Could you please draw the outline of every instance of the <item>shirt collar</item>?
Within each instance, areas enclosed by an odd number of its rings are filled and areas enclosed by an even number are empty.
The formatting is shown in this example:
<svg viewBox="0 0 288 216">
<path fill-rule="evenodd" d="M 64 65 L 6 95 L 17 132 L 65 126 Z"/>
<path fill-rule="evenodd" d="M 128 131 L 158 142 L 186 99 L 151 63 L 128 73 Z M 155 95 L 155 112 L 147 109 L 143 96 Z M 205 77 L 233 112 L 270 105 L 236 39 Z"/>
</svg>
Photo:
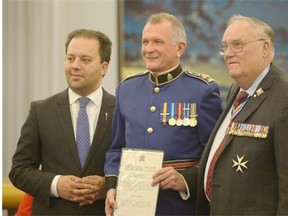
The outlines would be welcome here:
<svg viewBox="0 0 288 216">
<path fill-rule="evenodd" d="M 101 85 L 97 90 L 93 92 L 89 95 L 85 96 L 87 97 L 91 100 L 90 101 L 94 102 L 94 104 L 98 107 L 100 107 L 103 95 L 103 90 Z M 81 97 L 83 97 L 79 95 L 74 92 L 69 88 L 68 91 L 69 101 L 70 105 L 74 103 Z"/>
</svg>

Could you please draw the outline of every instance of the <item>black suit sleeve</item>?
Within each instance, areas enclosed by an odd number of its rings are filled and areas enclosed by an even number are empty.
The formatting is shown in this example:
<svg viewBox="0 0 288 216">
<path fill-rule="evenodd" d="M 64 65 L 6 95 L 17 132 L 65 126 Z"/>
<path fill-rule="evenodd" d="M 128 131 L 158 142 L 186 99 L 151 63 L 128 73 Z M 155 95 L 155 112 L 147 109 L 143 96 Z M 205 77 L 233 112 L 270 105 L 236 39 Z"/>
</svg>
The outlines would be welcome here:
<svg viewBox="0 0 288 216">
<path fill-rule="evenodd" d="M 9 174 L 9 177 L 13 185 L 21 190 L 26 192 L 35 197 L 46 205 L 50 205 L 50 191 L 51 183 L 55 175 L 48 172 L 44 172 L 40 170 L 41 152 L 42 151 L 41 144 L 41 140 L 39 134 L 39 128 L 37 122 L 37 114 L 36 103 L 32 101 L 30 108 L 29 114 L 21 130 L 21 134 L 18 142 L 16 151 L 13 157 L 12 162 L 13 163 L 12 168 Z"/>
</svg>

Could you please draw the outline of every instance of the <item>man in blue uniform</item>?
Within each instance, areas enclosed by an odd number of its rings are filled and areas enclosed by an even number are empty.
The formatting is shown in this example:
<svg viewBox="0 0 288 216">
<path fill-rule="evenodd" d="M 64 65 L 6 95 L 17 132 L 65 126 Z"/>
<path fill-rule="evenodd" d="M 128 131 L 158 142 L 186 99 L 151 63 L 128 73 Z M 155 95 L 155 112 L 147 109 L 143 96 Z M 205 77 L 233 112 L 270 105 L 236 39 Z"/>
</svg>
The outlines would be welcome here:
<svg viewBox="0 0 288 216">
<path fill-rule="evenodd" d="M 164 166 L 156 172 L 151 180 L 152 186 L 160 184 L 160 190 L 157 204 L 156 215 L 195 215 L 196 194 L 198 169 L 197 163 L 201 156 L 203 150 L 216 121 L 222 111 L 218 85 L 210 77 L 186 71 L 180 66 L 180 58 L 186 48 L 186 34 L 183 26 L 177 18 L 167 13 L 161 13 L 150 16 L 144 28 L 142 36 L 142 55 L 148 71 L 142 74 L 131 77 L 120 83 L 116 92 L 117 103 L 113 123 L 113 142 L 111 148 L 107 153 L 105 172 L 107 187 L 107 194 L 105 211 L 108 216 L 113 214 L 113 210 L 118 206 L 115 200 L 115 191 L 122 148 L 134 148 L 160 150 L 164 150 Z"/>
</svg>

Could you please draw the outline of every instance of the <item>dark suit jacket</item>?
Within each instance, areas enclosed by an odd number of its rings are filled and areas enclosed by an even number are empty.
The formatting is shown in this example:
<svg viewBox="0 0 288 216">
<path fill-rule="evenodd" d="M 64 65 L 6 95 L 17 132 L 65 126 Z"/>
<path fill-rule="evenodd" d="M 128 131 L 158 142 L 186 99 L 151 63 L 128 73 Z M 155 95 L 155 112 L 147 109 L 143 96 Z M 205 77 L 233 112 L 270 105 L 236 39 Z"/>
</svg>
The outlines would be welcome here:
<svg viewBox="0 0 288 216">
<path fill-rule="evenodd" d="M 272 64 L 270 70 L 258 86 L 256 91 L 247 103 L 238 117 L 235 122 L 243 123 L 253 125 L 269 126 L 268 136 L 264 138 L 249 137 L 248 135 L 229 135 L 227 142 L 217 162 L 214 170 L 212 190 L 211 204 L 207 201 L 204 190 L 204 173 L 207 160 L 213 140 L 222 122 L 234 101 L 240 88 L 233 84 L 228 95 L 227 107 L 217 122 L 208 142 L 202 156 L 199 169 L 198 190 L 198 198 L 197 211 L 198 215 L 209 215 L 288 215 L 288 137 L 288 74 L 282 71 Z M 239 169 L 236 173 L 238 166 L 242 163 L 246 162 L 247 169 L 241 165 L 242 173 Z M 234 167 L 233 159 L 238 164 Z M 242 161 L 237 159 L 237 155 L 240 159 L 244 155 Z"/>
<path fill-rule="evenodd" d="M 22 128 L 16 151 L 13 157 L 13 164 L 9 176 L 12 183 L 18 188 L 30 194 L 35 197 L 33 205 L 33 215 L 104 215 L 104 200 L 98 201 L 91 205 L 79 207 L 77 203 L 71 202 L 60 198 L 50 197 L 50 189 L 53 178 L 57 175 L 73 175 L 81 177 L 92 175 L 97 175 L 104 176 L 103 168 L 105 161 L 105 154 L 111 144 L 111 123 L 115 105 L 115 97 L 103 90 L 103 98 L 97 126 L 87 160 L 82 171 L 77 150 L 70 112 L 68 94 L 67 88 L 66 90 L 44 100 L 31 103 L 30 111 L 26 121 Z M 106 121 L 106 113 L 108 114 Z"/>
</svg>

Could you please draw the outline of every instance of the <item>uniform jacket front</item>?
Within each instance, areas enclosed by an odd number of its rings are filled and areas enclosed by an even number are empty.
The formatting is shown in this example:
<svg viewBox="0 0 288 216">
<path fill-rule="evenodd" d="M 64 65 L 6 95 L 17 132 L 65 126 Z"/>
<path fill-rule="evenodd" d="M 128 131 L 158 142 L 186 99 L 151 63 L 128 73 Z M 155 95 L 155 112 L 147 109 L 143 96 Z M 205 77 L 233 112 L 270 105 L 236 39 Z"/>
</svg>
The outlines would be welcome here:
<svg viewBox="0 0 288 216">
<path fill-rule="evenodd" d="M 181 65 L 172 72 L 158 77 L 148 73 L 130 78 L 120 83 L 116 91 L 116 105 L 113 123 L 113 142 L 111 148 L 107 154 L 107 158 L 105 166 L 105 176 L 118 175 L 120 155 L 122 147 L 146 149 L 164 150 L 164 163 L 168 161 L 184 161 L 188 159 L 199 160 L 205 145 L 217 119 L 222 111 L 218 85 L 213 81 L 208 81 L 201 75 L 183 71 Z M 195 215 L 195 205 L 198 167 L 191 167 L 180 171 L 183 175 L 189 187 L 191 196 L 188 200 L 184 200 L 180 197 L 179 192 L 172 190 L 160 190 L 158 199 L 156 215 Z M 197 112 L 197 125 L 193 127 L 187 126 L 179 126 L 160 123 L 163 116 L 163 105 L 166 101 L 168 108 L 171 103 L 195 103 Z"/>
<path fill-rule="evenodd" d="M 30 112 L 22 128 L 16 151 L 13 157 L 13 164 L 9 176 L 12 183 L 18 188 L 30 194 L 35 198 L 33 204 L 33 215 L 104 215 L 104 200 L 98 201 L 91 205 L 80 207 L 79 204 L 55 197 L 50 197 L 50 189 L 53 178 L 57 175 L 74 175 L 80 177 L 91 175 L 97 175 L 104 176 L 105 153 L 109 148 L 112 142 L 111 133 L 112 118 L 115 105 L 115 97 L 103 90 L 103 98 L 97 126 L 86 163 L 82 171 L 78 155 L 69 106 L 68 89 L 47 99 L 31 103 Z"/>
<path fill-rule="evenodd" d="M 199 179 L 197 211 L 199 215 L 209 215 L 288 215 L 288 162 L 287 158 L 288 152 L 288 74 L 272 64 L 270 70 L 261 82 L 239 115 L 234 121 L 238 123 L 238 133 L 234 131 L 228 138 L 225 146 L 215 166 L 213 178 L 211 205 L 207 200 L 204 190 L 204 173 L 209 152 L 215 136 L 222 122 L 233 103 L 240 88 L 234 85 L 230 89 L 228 97 L 227 107 L 219 119 L 203 153 L 199 169 Z"/>
</svg>

